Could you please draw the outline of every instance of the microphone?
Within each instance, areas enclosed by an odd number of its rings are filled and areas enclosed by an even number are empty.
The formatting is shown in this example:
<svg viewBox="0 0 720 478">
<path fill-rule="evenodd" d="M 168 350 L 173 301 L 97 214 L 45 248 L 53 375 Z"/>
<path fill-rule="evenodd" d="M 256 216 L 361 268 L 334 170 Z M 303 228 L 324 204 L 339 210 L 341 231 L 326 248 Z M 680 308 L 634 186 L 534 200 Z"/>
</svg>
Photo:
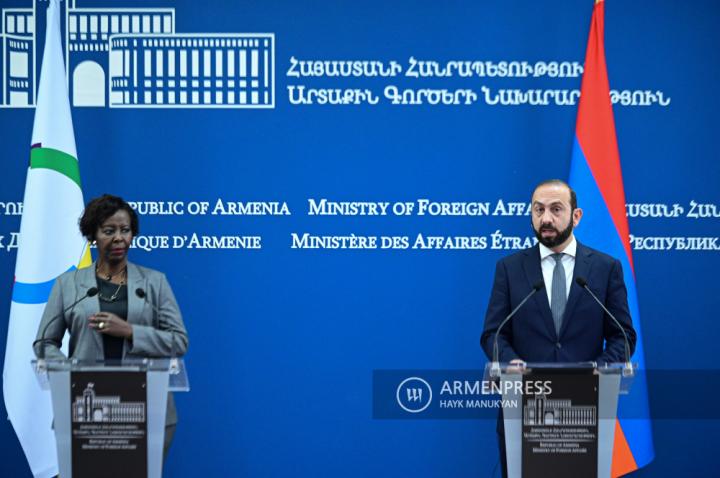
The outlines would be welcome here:
<svg viewBox="0 0 720 478">
<path fill-rule="evenodd" d="M 137 288 L 135 291 L 136 296 L 144 300 L 144 302 L 151 306 L 155 312 L 158 320 L 160 315 L 159 310 L 147 297 L 147 295 L 143 288 Z"/>
<path fill-rule="evenodd" d="M 623 375 L 628 376 L 634 375 L 633 367 L 630 361 L 630 345 L 625 331 L 619 322 L 615 317 L 597 297 L 590 289 L 586 280 L 582 277 L 577 277 L 575 281 L 578 285 L 587 291 L 591 296 L 611 318 L 622 333 L 624 338 L 625 358 L 625 365 L 623 371 Z"/>
<path fill-rule="evenodd" d="M 45 356 L 45 344 L 51 339 L 46 339 L 45 335 L 50 325 L 56 320 L 64 316 L 66 312 L 75 307 L 80 302 L 89 297 L 92 297 L 98 294 L 99 290 L 97 287 L 90 287 L 81 298 L 77 300 L 67 307 L 60 313 L 55 316 L 46 324 L 41 333 L 41 337 L 33 342 L 32 346 L 35 347 L 38 343 L 42 343 L 42 346 L 39 351 L 38 356 L 38 361 L 44 360 Z M 37 367 L 40 367 L 39 363 Z"/>
<path fill-rule="evenodd" d="M 503 327 L 535 293 L 544 287 L 544 281 L 540 280 L 533 285 L 531 290 L 525 297 L 510 313 L 500 324 L 495 334 L 493 346 L 493 361 L 491 366 L 490 377 L 499 377 L 500 373 L 498 339 L 500 331 Z"/>
<path fill-rule="evenodd" d="M 175 374 L 179 373 L 179 367 L 178 360 L 176 356 L 176 349 L 175 336 L 172 330 L 170 330 L 172 339 L 171 348 L 171 356 L 169 364 L 169 371 L 171 374 Z M 144 300 L 154 311 L 156 315 L 158 322 L 160 321 L 160 312 L 156 305 L 150 301 L 144 289 L 138 287 L 135 291 L 136 296 Z"/>
</svg>

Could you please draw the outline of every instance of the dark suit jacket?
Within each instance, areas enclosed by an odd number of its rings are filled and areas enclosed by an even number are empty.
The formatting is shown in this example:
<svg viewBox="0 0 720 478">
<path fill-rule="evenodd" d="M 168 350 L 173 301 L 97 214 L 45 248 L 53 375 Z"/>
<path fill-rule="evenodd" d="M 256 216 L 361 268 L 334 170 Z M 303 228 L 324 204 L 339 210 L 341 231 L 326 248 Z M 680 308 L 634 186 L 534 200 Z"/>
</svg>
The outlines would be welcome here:
<svg viewBox="0 0 720 478">
<path fill-rule="evenodd" d="M 621 263 L 612 257 L 578 243 L 572 282 L 559 337 L 555 329 L 546 291 L 542 289 L 536 292 L 503 328 L 498 339 L 500 362 L 506 362 L 518 358 L 528 362 L 574 362 L 595 361 L 599 363 L 624 361 L 624 340 L 621 332 L 611 319 L 584 289 L 575 282 L 576 277 L 585 277 L 589 287 L 621 323 L 629 340 L 632 354 L 635 348 L 636 338 L 628 308 L 626 287 L 624 281 Z M 492 360 L 494 335 L 499 325 L 511 311 L 532 289 L 533 285 L 543 280 L 541 267 L 539 245 L 502 258 L 497 264 L 493 288 L 489 301 L 481 343 L 486 355 Z"/>
</svg>

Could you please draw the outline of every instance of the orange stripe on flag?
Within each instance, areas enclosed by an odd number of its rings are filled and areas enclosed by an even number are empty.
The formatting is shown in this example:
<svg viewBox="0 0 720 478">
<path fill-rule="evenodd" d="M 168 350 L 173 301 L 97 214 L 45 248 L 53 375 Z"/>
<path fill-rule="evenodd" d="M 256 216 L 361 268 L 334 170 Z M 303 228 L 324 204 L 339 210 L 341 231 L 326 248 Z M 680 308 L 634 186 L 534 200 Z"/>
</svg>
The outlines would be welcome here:
<svg viewBox="0 0 720 478">
<path fill-rule="evenodd" d="M 619 420 L 616 420 L 614 444 L 612 461 L 611 476 L 614 478 L 622 476 L 638 469 L 638 468 L 619 422 Z"/>
</svg>

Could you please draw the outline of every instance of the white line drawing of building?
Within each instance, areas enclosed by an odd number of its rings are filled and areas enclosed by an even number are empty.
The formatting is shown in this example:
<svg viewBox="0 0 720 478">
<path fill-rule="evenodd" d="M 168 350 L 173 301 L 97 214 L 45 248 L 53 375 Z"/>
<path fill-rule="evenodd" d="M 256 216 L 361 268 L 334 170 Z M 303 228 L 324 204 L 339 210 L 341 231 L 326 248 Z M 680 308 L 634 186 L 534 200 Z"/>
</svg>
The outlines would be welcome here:
<svg viewBox="0 0 720 478">
<path fill-rule="evenodd" d="M 270 34 L 176 34 L 172 35 L 113 35 L 110 41 L 110 107 L 183 107 L 199 105 L 206 107 L 243 107 L 272 108 L 274 104 L 273 87 L 274 79 L 272 39 Z"/>
<path fill-rule="evenodd" d="M 89 382 L 82 395 L 76 396 L 72 406 L 73 422 L 109 422 L 132 423 L 144 423 L 146 418 L 145 409 L 145 403 L 141 402 L 121 402 L 120 397 L 116 396 L 104 396 L 96 395 L 93 382 Z"/>
<path fill-rule="evenodd" d="M 68 83 L 72 106 L 106 106 L 108 96 L 107 79 L 110 36 L 120 33 L 141 33 L 146 35 L 168 33 L 174 33 L 174 9 L 116 9 L 70 8 L 67 15 L 66 56 L 68 60 Z"/>
<path fill-rule="evenodd" d="M 537 395 L 536 398 L 528 399 L 523 411 L 524 425 L 534 426 L 545 425 L 595 426 L 597 422 L 597 410 L 595 406 L 573 406 L 571 400 L 565 399 L 550 399 L 545 395 Z"/>
<path fill-rule="evenodd" d="M 68 89 L 72 106 L 80 107 L 167 108 L 275 108 L 275 38 L 273 33 L 175 33 L 175 8 L 93 8 L 76 6 L 76 0 L 62 0 L 61 5 Z M 0 107 L 34 107 L 45 29 L 45 12 L 50 0 L 33 0 L 32 8 L 2 8 L 3 27 L 0 31 L 3 61 L 0 71 L 3 86 Z"/>
<path fill-rule="evenodd" d="M 0 41 L 2 52 L 2 66 L 0 66 L 0 77 L 2 77 L 2 98 L 0 98 L 0 105 L 15 105 L 21 107 L 35 104 L 35 29 L 34 12 L 32 8 L 8 8 L 2 10 L 2 28 L 0 28 Z"/>
</svg>

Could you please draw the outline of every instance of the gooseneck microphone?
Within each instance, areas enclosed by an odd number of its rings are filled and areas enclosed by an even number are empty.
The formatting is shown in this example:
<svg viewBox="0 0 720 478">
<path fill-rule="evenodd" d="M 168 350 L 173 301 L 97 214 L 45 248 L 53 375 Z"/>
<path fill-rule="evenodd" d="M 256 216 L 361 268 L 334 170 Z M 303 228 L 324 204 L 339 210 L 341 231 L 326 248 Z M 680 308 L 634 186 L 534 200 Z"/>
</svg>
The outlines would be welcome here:
<svg viewBox="0 0 720 478">
<path fill-rule="evenodd" d="M 633 375 L 634 373 L 632 365 L 630 361 L 631 358 L 630 353 L 630 347 L 628 338 L 624 329 L 615 317 L 590 289 L 586 280 L 582 277 L 577 277 L 575 280 L 577 284 L 588 292 L 591 296 L 609 316 L 614 322 L 620 331 L 621 331 L 624 338 L 625 358 L 625 365 L 623 373 L 625 375 Z"/>
<path fill-rule="evenodd" d="M 169 368 L 171 374 L 175 374 L 179 371 L 179 367 L 176 354 L 176 348 L 175 335 L 173 330 L 168 329 L 171 333 L 172 342 L 171 343 L 171 357 L 170 361 Z M 158 322 L 161 322 L 160 316 L 160 312 L 157 306 L 152 302 L 150 300 L 144 289 L 138 287 L 135 291 L 136 296 L 144 300 L 155 312 Z"/>
<path fill-rule="evenodd" d="M 541 280 L 535 283 L 532 287 L 532 289 L 524 298 L 510 313 L 500 324 L 495 334 L 493 346 L 493 361 L 491 367 L 491 377 L 499 377 L 500 373 L 498 340 L 499 334 L 503 327 L 535 293 L 544 287 L 544 281 Z"/>
<path fill-rule="evenodd" d="M 70 310 L 83 300 L 89 297 L 92 297 L 98 294 L 99 290 L 97 287 L 90 287 L 82 297 L 71 304 L 60 313 L 54 316 L 45 326 L 42 331 L 40 338 L 33 342 L 33 347 L 39 343 L 43 344 L 42 345 L 38 353 L 38 360 L 44 360 L 45 356 L 45 344 L 52 340 L 44 337 L 50 325 L 56 320 L 64 316 L 66 312 Z"/>
</svg>

